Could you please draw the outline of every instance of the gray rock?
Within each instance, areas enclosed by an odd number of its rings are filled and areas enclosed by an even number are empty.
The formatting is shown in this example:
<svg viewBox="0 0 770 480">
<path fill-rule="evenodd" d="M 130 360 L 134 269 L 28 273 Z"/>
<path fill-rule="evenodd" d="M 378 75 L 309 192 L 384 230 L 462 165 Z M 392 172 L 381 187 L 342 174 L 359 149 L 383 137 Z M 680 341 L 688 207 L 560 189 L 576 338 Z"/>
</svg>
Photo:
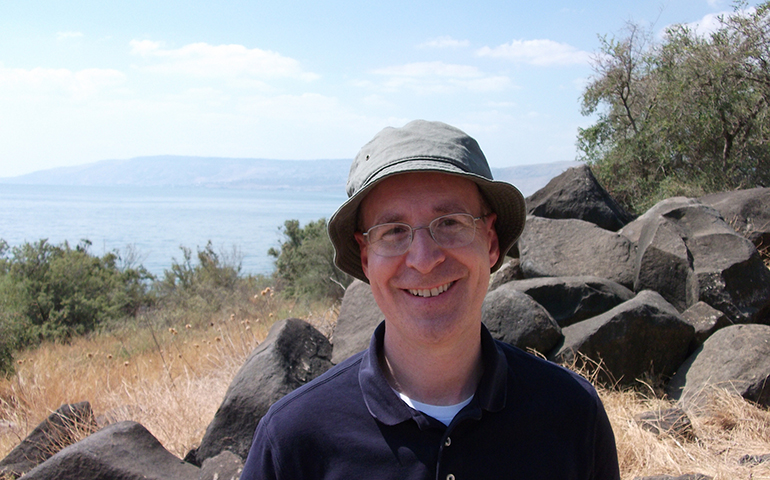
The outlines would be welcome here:
<svg viewBox="0 0 770 480">
<path fill-rule="evenodd" d="M 200 470 L 198 480 L 239 480 L 242 471 L 244 466 L 244 462 L 238 455 L 226 450 L 215 456 L 207 459 L 203 463 Z"/>
<path fill-rule="evenodd" d="M 359 280 L 354 280 L 347 288 L 341 304 L 340 311 L 333 335 L 332 363 L 337 364 L 354 354 L 368 348 L 371 337 L 375 329 L 384 318 L 372 295 L 370 285 Z"/>
<path fill-rule="evenodd" d="M 633 298 L 635 294 L 630 290 L 615 282 L 598 277 L 587 276 L 577 277 L 548 277 L 520 280 L 510 282 L 510 288 L 526 293 L 547 310 L 560 327 L 564 327 L 606 312 L 620 304 Z"/>
<path fill-rule="evenodd" d="M 694 199 L 685 197 L 671 197 L 656 204 L 645 213 L 623 227 L 618 233 L 624 236 L 634 243 L 639 243 L 643 230 L 648 223 L 653 220 L 668 213 L 673 210 L 688 206 L 697 205 L 701 205 L 701 203 Z"/>
<path fill-rule="evenodd" d="M 510 344 L 525 350 L 531 349 L 546 355 L 562 338 L 561 329 L 546 310 L 529 296 L 511 287 L 511 284 L 506 284 L 487 294 L 482 307 L 482 320 L 494 338 Z"/>
<path fill-rule="evenodd" d="M 770 273 L 753 244 L 739 235 L 727 224 L 716 210 L 691 199 L 676 198 L 661 202 L 622 230 L 620 234 L 633 236 L 638 242 L 634 273 L 634 290 L 648 289 L 657 291 L 681 312 L 700 300 L 727 314 L 734 323 L 748 323 L 764 321 L 770 311 Z"/>
<path fill-rule="evenodd" d="M 582 165 L 567 170 L 550 181 L 546 186 L 527 198 L 528 214 L 536 216 L 554 219 L 577 219 L 587 221 L 607 230 L 616 231 L 622 227 L 631 220 L 632 216 L 617 203 L 598 182 L 587 165 Z"/>
<path fill-rule="evenodd" d="M 715 208 L 725 220 L 729 224 L 741 235 L 748 239 L 756 246 L 770 246 L 770 188 L 756 188 L 750 189 L 717 193 L 698 198 L 701 203 Z"/>
<path fill-rule="evenodd" d="M 693 440 L 696 438 L 692 423 L 690 419 L 682 409 L 674 407 L 669 409 L 645 412 L 635 416 L 634 419 L 642 428 L 659 436 L 666 435 L 685 440 Z"/>
<path fill-rule="evenodd" d="M 188 480 L 198 478 L 199 468 L 181 460 L 166 450 L 154 436 L 141 425 L 135 422 L 127 421 L 110 425 L 79 442 L 65 448 L 23 476 L 25 480 L 129 480 Z"/>
<path fill-rule="evenodd" d="M 601 361 L 603 369 L 602 379 L 628 384 L 650 372 L 670 376 L 686 358 L 689 346 L 694 336 L 694 328 L 683 320 L 678 312 L 656 292 L 645 291 L 639 293 L 635 298 L 599 316 L 563 328 L 564 342 L 550 357 L 559 362 L 569 364 L 580 359 L 580 353 L 595 361 Z"/>
<path fill-rule="evenodd" d="M 593 224 L 584 221 L 571 219 L 557 220 L 528 216 L 527 225 L 519 242 L 521 267 L 525 277 L 597 276 L 608 279 L 629 288 L 633 287 L 635 256 L 635 245 L 624 236 L 605 230 Z"/>
<path fill-rule="evenodd" d="M 488 291 L 491 291 L 506 283 L 516 280 L 523 279 L 523 274 L 521 270 L 520 261 L 518 258 L 513 258 L 502 265 L 500 269 L 491 275 Z"/>
<path fill-rule="evenodd" d="M 710 337 L 682 364 L 667 386 L 667 393 L 673 398 L 678 400 L 685 410 L 701 408 L 707 403 L 713 388 L 722 388 L 764 406 L 770 406 L 770 386 L 766 386 L 770 378 L 770 325 L 734 325 L 720 329 Z"/>
<path fill-rule="evenodd" d="M 17 477 L 29 471 L 52 456 L 63 448 L 76 442 L 79 436 L 89 434 L 96 430 L 96 424 L 90 402 L 81 402 L 74 404 L 65 404 L 60 407 L 36 427 L 33 431 L 0 462 L 0 474 Z"/>
<path fill-rule="evenodd" d="M 698 293 L 692 258 L 679 228 L 663 216 L 652 218 L 645 226 L 639 241 L 637 251 L 637 259 L 635 267 L 634 291 L 648 290 L 655 290 L 681 312 L 685 310 L 696 301 Z"/>
<path fill-rule="evenodd" d="M 700 345 L 716 331 L 732 324 L 727 316 L 722 312 L 713 308 L 705 302 L 698 302 L 682 313 L 683 318 L 694 327 L 695 331 L 694 344 L 696 348 Z"/>
<path fill-rule="evenodd" d="M 288 393 L 318 376 L 331 367 L 331 345 L 323 335 L 305 321 L 297 319 L 287 319 L 276 323 L 270 331 L 266 340 L 251 353 L 232 381 L 223 401 L 207 429 L 195 455 L 196 465 L 201 465 L 205 460 L 228 450 L 245 459 L 250 448 L 254 432 L 259 421 L 273 403 Z"/>
</svg>

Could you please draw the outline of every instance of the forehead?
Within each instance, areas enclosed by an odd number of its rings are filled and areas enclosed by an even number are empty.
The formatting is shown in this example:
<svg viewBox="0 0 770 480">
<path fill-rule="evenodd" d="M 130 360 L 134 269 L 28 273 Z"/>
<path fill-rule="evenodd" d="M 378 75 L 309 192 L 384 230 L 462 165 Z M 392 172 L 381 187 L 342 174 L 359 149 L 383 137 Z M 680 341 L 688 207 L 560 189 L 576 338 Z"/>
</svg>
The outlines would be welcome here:
<svg viewBox="0 0 770 480">
<path fill-rule="evenodd" d="M 396 221 L 411 222 L 422 216 L 462 212 L 477 215 L 481 214 L 481 195 L 475 183 L 459 176 L 433 172 L 419 172 L 396 175 L 384 180 L 375 186 L 362 201 L 359 212 L 360 219 L 365 226 Z"/>
</svg>

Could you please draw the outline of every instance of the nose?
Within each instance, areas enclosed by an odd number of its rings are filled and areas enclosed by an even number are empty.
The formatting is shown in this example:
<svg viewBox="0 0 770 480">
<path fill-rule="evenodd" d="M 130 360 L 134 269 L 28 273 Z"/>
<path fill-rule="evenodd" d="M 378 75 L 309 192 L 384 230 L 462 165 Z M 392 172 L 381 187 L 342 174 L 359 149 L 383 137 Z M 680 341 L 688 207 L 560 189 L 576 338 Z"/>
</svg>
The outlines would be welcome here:
<svg viewBox="0 0 770 480">
<path fill-rule="evenodd" d="M 429 272 L 439 264 L 445 260 L 445 255 L 444 250 L 435 242 L 427 228 L 421 228 L 413 230 L 413 240 L 406 254 L 406 265 L 424 274 Z"/>
</svg>

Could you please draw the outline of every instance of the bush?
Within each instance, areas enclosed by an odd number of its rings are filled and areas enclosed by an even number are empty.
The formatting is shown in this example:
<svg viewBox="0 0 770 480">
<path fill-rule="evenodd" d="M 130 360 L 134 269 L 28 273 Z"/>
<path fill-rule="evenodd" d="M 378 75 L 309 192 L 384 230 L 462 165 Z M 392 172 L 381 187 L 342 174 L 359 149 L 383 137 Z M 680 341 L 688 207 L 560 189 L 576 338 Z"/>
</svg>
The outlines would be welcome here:
<svg viewBox="0 0 770 480">
<path fill-rule="evenodd" d="M 147 281 L 152 278 L 143 267 L 134 268 L 119 265 L 120 255 L 113 251 L 100 257 L 89 254 L 90 241 L 83 240 L 74 249 L 66 242 L 60 245 L 53 245 L 44 240 L 11 248 L 4 241 L 0 242 L 0 334 L 4 338 L 0 344 L 0 370 L 7 370 L 3 363 L 9 360 L 11 351 L 45 340 L 62 340 L 94 330 L 101 322 L 133 315 L 150 303 Z"/>
<path fill-rule="evenodd" d="M 334 250 L 327 233 L 326 218 L 310 222 L 301 228 L 298 220 L 287 220 L 282 230 L 284 240 L 279 249 L 271 248 L 267 253 L 275 259 L 276 269 L 274 273 L 277 288 L 282 294 L 292 297 L 300 297 L 311 301 L 330 298 L 339 300 L 344 294 L 345 289 L 351 282 L 353 278 L 337 269 L 334 263 Z"/>
</svg>

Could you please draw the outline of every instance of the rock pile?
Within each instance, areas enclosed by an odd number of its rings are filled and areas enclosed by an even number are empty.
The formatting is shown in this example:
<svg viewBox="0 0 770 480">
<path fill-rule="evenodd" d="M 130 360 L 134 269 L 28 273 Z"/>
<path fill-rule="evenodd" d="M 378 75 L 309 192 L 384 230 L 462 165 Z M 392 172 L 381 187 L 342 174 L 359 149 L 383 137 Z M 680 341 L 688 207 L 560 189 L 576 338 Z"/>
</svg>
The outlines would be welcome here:
<svg viewBox="0 0 770 480">
<path fill-rule="evenodd" d="M 756 189 L 711 195 L 699 199 L 673 198 L 661 202 L 634 220 L 602 189 L 586 166 L 567 171 L 528 199 L 528 225 L 512 260 L 493 276 L 482 311 L 483 320 L 496 338 L 561 363 L 599 365 L 598 378 L 629 385 L 648 374 L 670 378 L 667 393 L 679 402 L 675 410 L 643 414 L 636 421 L 649 430 L 686 439 L 695 437 L 688 417 L 708 404 L 709 390 L 722 387 L 762 405 L 770 406 L 770 272 L 757 250 L 770 244 L 770 189 Z M 332 343 L 307 323 L 293 318 L 277 323 L 239 371 L 199 446 L 182 460 L 173 456 L 140 425 L 129 421 L 111 425 L 71 445 L 52 434 L 40 434 L 75 411 L 78 424 L 95 425 L 90 409 L 82 405 L 66 406 L 32 433 L 39 438 L 54 438 L 51 448 L 34 450 L 39 440 L 26 440 L 0 463 L 0 474 L 30 478 L 128 479 L 153 478 L 237 479 L 257 424 L 273 402 L 365 347 L 381 316 L 367 285 L 357 281 L 347 288 Z M 678 478 L 708 478 L 695 474 Z"/>
</svg>

